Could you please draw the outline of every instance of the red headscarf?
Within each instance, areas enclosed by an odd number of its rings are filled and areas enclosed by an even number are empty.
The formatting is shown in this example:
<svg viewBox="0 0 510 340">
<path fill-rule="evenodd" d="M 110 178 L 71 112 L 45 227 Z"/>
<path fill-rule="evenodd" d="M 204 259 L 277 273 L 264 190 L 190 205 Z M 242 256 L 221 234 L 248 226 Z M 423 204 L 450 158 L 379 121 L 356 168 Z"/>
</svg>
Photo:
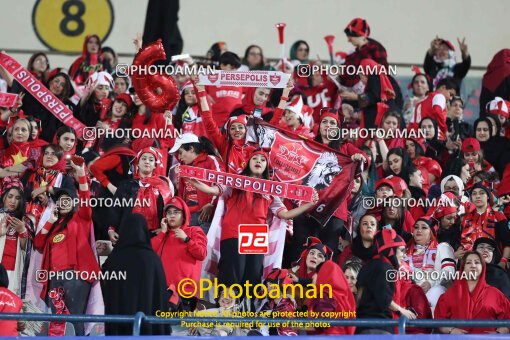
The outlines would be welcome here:
<svg viewBox="0 0 510 340">
<path fill-rule="evenodd" d="M 496 319 L 495 316 L 499 319 L 508 319 L 510 316 L 510 303 L 506 297 L 498 289 L 487 284 L 485 277 L 486 273 L 486 266 L 485 262 L 481 256 L 479 256 L 482 266 L 482 272 L 479 277 L 473 292 L 469 292 L 468 282 L 466 277 L 460 275 L 464 271 L 465 263 L 462 263 L 461 269 L 458 273 L 460 278 L 454 281 L 452 287 L 447 290 L 439 299 L 433 316 L 437 319 L 465 319 L 469 320 L 476 319 Z M 488 328 L 463 328 L 472 333 L 483 333 L 492 331 Z M 469 275 L 469 273 L 465 273 L 464 276 Z"/>
<path fill-rule="evenodd" d="M 316 273 L 314 272 L 307 273 L 306 260 L 307 256 L 311 249 L 318 249 L 321 245 L 321 251 L 326 254 L 326 259 L 329 259 L 333 253 L 327 246 L 322 244 L 321 240 L 315 237 L 309 237 L 304 245 L 307 248 L 301 253 L 300 258 L 297 263 L 299 264 L 299 268 L 297 274 L 298 278 L 310 278 Z"/>
<path fill-rule="evenodd" d="M 102 71 L 103 69 L 101 53 L 101 40 L 98 35 L 94 34 L 93 35 L 89 35 L 85 38 L 82 51 L 82 55 L 77 59 L 73 63 L 70 68 L 69 75 L 74 82 L 78 85 L 84 84 L 88 77 L 95 72 Z M 94 37 L 98 40 L 99 46 L 97 53 L 89 53 L 87 47 L 88 41 Z"/>
<path fill-rule="evenodd" d="M 332 297 L 336 303 L 336 307 L 335 312 L 339 312 L 348 313 L 356 311 L 356 303 L 353 294 L 342 270 L 337 264 L 329 260 L 323 263 L 318 272 L 316 282 L 315 284 L 319 291 L 321 290 L 321 286 L 326 287 L 331 286 Z M 346 327 L 338 326 L 325 328 L 321 334 L 354 334 L 355 327 L 351 326 Z M 320 298 L 318 299 L 310 299 L 307 304 L 309 311 L 317 311 L 317 307 L 320 306 Z M 325 298 L 329 297 L 329 290 L 324 289 L 325 294 Z"/>
<path fill-rule="evenodd" d="M 261 105 L 260 106 L 255 104 L 254 101 L 254 97 L 255 93 L 258 88 L 254 87 L 247 87 L 249 88 L 245 88 L 244 93 L 245 94 L 241 105 L 242 110 L 247 114 L 252 115 L 255 109 L 259 109 L 262 110 L 261 114 L 263 115 L 272 110 L 273 109 L 266 107 L 267 100 Z"/>
<path fill-rule="evenodd" d="M 510 49 L 502 49 L 495 55 L 489 64 L 487 68 L 487 72 L 483 75 L 482 86 L 494 93 L 499 86 L 506 77 L 510 76 Z"/>
</svg>

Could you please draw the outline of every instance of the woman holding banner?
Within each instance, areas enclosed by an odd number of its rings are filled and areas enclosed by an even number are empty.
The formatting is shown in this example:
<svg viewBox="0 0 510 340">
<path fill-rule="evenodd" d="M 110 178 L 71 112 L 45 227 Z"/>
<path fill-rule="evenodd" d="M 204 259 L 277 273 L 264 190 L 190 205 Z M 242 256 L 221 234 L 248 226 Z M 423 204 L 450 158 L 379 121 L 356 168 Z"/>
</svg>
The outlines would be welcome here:
<svg viewBox="0 0 510 340">
<path fill-rule="evenodd" d="M 348 218 L 348 200 L 343 200 L 339 205 L 333 216 L 325 226 L 320 225 L 317 221 L 307 216 L 300 216 L 294 220 L 294 234 L 292 240 L 287 249 L 289 261 L 294 261 L 298 259 L 300 254 L 303 249 L 302 246 L 310 236 L 317 237 L 334 252 L 333 260 L 335 261 L 339 252 L 339 238 L 341 237 L 347 241 L 351 240 L 350 232 L 344 227 Z M 351 143 L 342 141 L 340 137 L 340 120 L 337 114 L 332 112 L 327 109 L 322 109 L 318 133 L 315 137 L 315 141 L 327 147 L 337 150 L 342 153 L 351 157 L 353 161 L 363 162 L 365 166 L 368 166 L 368 157 L 360 150 Z M 323 152 L 327 152 L 326 148 Z"/>
<path fill-rule="evenodd" d="M 210 141 L 203 137 L 199 137 L 190 133 L 186 133 L 177 139 L 173 147 L 170 151 L 171 154 L 177 153 L 176 157 L 183 164 L 201 168 L 224 172 L 225 169 L 219 158 L 215 156 L 214 149 Z M 216 201 L 216 197 L 196 190 L 193 186 L 189 184 L 189 180 L 185 178 L 179 178 L 178 192 L 181 197 L 189 208 L 190 214 L 190 221 L 188 221 L 190 225 L 200 225 L 204 233 L 207 235 L 215 209 Z"/>
<path fill-rule="evenodd" d="M 288 211 L 280 199 L 276 196 L 264 195 L 238 189 L 228 188 L 224 189 L 220 186 L 211 186 L 190 178 L 190 183 L 202 192 L 213 195 L 222 195 L 226 208 L 222 211 L 217 209 L 215 214 L 221 214 L 221 228 L 220 257 L 218 278 L 221 283 L 228 285 L 249 282 L 254 285 L 262 281 L 264 254 L 239 254 L 239 224 L 266 224 L 270 213 L 281 219 L 291 219 L 302 214 L 314 206 L 318 200 L 318 194 L 314 193 L 312 201 Z M 248 165 L 242 171 L 240 175 L 269 180 L 269 155 L 260 149 L 252 152 Z"/>
<path fill-rule="evenodd" d="M 227 131 L 225 135 L 220 132 L 211 112 L 207 98 L 207 94 L 204 87 L 196 84 L 197 78 L 192 77 L 195 87 L 195 92 L 199 99 L 203 122 L 205 126 L 207 134 L 220 153 L 225 163 L 226 171 L 233 173 L 241 173 L 246 166 L 249 156 L 257 147 L 254 143 L 246 142 L 246 134 L 247 116 L 243 115 L 235 117 L 230 117 L 226 125 Z"/>
</svg>

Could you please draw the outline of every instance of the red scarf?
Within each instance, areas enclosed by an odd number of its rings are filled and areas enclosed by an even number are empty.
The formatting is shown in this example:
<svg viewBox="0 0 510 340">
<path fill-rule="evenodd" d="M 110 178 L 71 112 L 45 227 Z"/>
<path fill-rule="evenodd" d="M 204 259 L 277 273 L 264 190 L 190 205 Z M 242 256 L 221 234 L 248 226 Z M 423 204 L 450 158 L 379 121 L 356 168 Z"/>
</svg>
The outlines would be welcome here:
<svg viewBox="0 0 510 340">
<path fill-rule="evenodd" d="M 475 240 L 481 237 L 488 237 L 495 240 L 495 231 L 494 224 L 498 222 L 499 220 L 491 207 L 487 206 L 485 213 L 480 214 L 475 210 L 464 217 L 462 221 L 461 228 L 462 232 L 461 237 L 461 243 L 465 250 L 471 250 L 474 244 Z M 489 223 L 493 228 L 488 228 Z"/>
<path fill-rule="evenodd" d="M 255 145 L 247 144 L 244 139 L 240 140 L 232 140 L 230 146 L 227 150 L 227 154 L 223 155 L 223 159 L 228 160 L 227 171 L 235 173 L 241 173 L 248 164 L 250 158 L 252 154 L 257 148 Z"/>
<path fill-rule="evenodd" d="M 160 223 L 158 213 L 158 205 L 157 207 L 158 197 L 161 195 L 165 204 L 171 198 L 172 194 L 168 185 L 165 181 L 158 176 L 151 176 L 153 177 L 141 178 L 134 178 L 139 180 L 140 185 L 137 196 L 137 203 L 131 213 L 139 213 L 145 216 L 146 218 L 149 230 L 154 230 L 159 228 Z"/>
</svg>

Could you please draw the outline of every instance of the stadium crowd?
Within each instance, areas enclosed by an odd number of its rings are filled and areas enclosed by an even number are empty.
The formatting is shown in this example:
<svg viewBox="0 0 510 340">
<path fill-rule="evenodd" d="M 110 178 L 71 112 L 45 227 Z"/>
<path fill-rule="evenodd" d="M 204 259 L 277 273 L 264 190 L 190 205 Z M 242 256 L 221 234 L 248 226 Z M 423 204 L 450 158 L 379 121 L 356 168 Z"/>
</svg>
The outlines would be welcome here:
<svg viewBox="0 0 510 340">
<path fill-rule="evenodd" d="M 320 72 L 300 77 L 296 71 L 299 64 L 317 65 L 306 40 L 293 43 L 289 58 L 274 66 L 266 62 L 261 46 L 249 45 L 241 59 L 224 41 L 213 44 L 202 63 L 224 71 L 283 70 L 292 76 L 284 89 L 231 86 L 202 86 L 195 75 L 174 75 L 180 98 L 176 106 L 157 111 L 141 101 L 129 78 L 115 73 L 117 61 L 114 49 L 103 46 L 98 35 L 90 35 L 84 42 L 82 55 L 69 67 L 50 67 L 50 60 L 43 52 L 32 55 L 26 68 L 67 106 L 81 123 L 95 130 L 98 138 L 85 140 L 51 113 L 2 66 L 0 72 L 2 92 L 21 94 L 14 107 L 0 107 L 0 262 L 0 307 L 3 312 L 37 311 L 64 314 L 155 314 L 157 310 L 187 311 L 215 307 L 222 311 L 356 311 L 356 318 L 465 319 L 510 319 L 510 223 L 510 89 L 510 50 L 504 49 L 494 56 L 483 79 L 480 116 L 473 124 L 463 121 L 464 98 L 459 97 L 463 79 L 469 71 L 471 60 L 466 40 L 457 40 L 463 61 L 456 61 L 456 46 L 445 38 L 435 37 L 426 52 L 422 72 L 417 66 L 408 90 L 401 89 L 393 76 L 385 73 L 330 76 Z M 273 149 L 263 148 L 247 134 L 260 119 L 288 135 L 311 141 L 324 153 L 344 154 L 358 169 L 347 182 L 347 191 L 326 223 L 320 223 L 308 214 L 315 208 L 323 187 L 315 186 L 312 202 L 299 202 L 181 176 L 182 165 L 276 181 L 270 160 Z M 305 285 L 332 284 L 333 297 L 263 299 L 219 297 L 213 303 L 177 292 L 180 280 L 190 278 L 198 283 L 213 249 L 218 252 L 217 279 L 228 287 L 242 282 Z M 285 223 L 285 241 L 279 267 L 265 271 L 263 254 L 239 254 L 238 224 L 272 224 L 276 219 Z M 354 50 L 336 55 L 334 62 L 359 67 L 388 67 L 388 55 L 382 43 L 373 39 L 368 22 L 356 17 L 343 30 Z M 289 327 L 240 330 L 226 327 L 190 329 L 190 334 L 210 335 L 254 334 L 273 335 L 323 334 L 385 334 L 395 330 L 337 326 L 302 330 Z M 135 128 L 146 132 L 179 131 L 178 138 L 120 138 L 103 132 Z M 350 129 L 381 129 L 388 138 L 335 138 L 331 132 L 334 127 Z M 2 335 L 36 334 L 30 322 L 0 321 Z M 434 331 L 449 334 L 484 333 L 509 333 L 509 328 L 443 327 Z M 131 334 L 131 325 L 105 324 L 106 335 Z M 170 334 L 170 327 L 161 324 L 143 326 L 144 334 Z M 126 279 L 100 279 L 100 274 L 126 272 Z M 82 323 L 73 323 L 78 336 L 91 331 Z M 91 197 L 115 203 L 111 206 L 89 204 Z M 133 39 L 136 52 L 143 48 L 140 36 Z M 408 329 L 411 333 L 432 333 L 433 329 Z M 57 333 L 61 324 L 52 323 L 49 330 Z M 191 57 L 176 63 L 195 64 Z"/>
</svg>

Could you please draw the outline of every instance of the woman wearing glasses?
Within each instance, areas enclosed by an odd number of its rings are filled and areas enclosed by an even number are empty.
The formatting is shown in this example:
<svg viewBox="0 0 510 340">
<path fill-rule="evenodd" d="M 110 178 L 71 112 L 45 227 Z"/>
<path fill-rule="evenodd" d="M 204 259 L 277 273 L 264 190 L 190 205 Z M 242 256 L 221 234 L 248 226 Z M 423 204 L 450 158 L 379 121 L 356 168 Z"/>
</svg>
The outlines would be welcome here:
<svg viewBox="0 0 510 340">
<path fill-rule="evenodd" d="M 180 281 L 186 278 L 194 280 L 199 285 L 202 262 L 205 258 L 207 253 L 207 238 L 200 226 L 193 226 L 190 224 L 191 218 L 191 214 L 189 209 L 184 200 L 179 197 L 173 197 L 165 207 L 163 217 L 160 222 L 161 232 L 155 237 L 151 241 L 153 249 L 161 258 L 168 286 L 174 285 L 177 289 Z M 186 288 L 184 284 L 182 288 Z"/>
<path fill-rule="evenodd" d="M 510 300 L 510 277 L 504 269 L 497 265 L 501 256 L 498 250 L 496 242 L 492 239 L 487 237 L 481 237 L 476 240 L 473 249 L 481 255 L 486 264 L 486 283 L 498 289 Z"/>
</svg>

